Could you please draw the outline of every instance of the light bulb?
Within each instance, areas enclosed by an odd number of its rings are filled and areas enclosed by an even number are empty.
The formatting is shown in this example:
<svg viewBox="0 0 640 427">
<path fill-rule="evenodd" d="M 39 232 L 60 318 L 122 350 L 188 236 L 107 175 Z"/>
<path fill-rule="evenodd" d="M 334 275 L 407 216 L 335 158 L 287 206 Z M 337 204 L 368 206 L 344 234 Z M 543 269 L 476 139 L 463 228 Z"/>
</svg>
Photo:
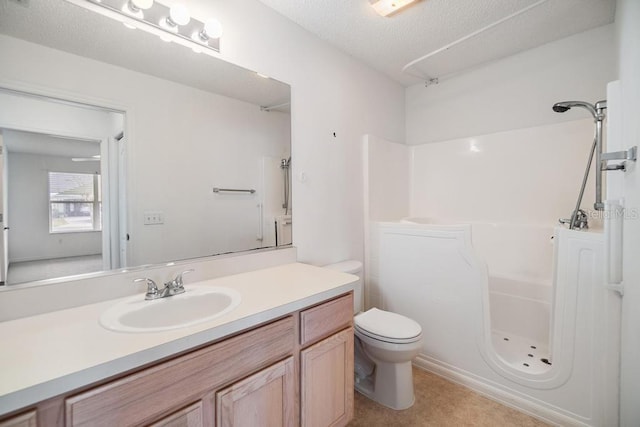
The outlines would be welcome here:
<svg viewBox="0 0 640 427">
<path fill-rule="evenodd" d="M 134 17 L 140 20 L 144 20 L 144 16 L 142 10 L 137 8 L 130 1 L 123 6 L 121 10 L 126 14 L 130 16 Z"/>
<path fill-rule="evenodd" d="M 153 0 L 130 0 L 130 1 L 136 8 L 145 10 L 151 8 L 153 4 Z"/>
<path fill-rule="evenodd" d="M 189 23 L 190 19 L 190 15 L 187 7 L 181 4 L 174 4 L 170 9 L 170 17 L 171 21 L 177 25 L 185 25 Z"/>
<path fill-rule="evenodd" d="M 175 24 L 173 22 L 170 18 L 164 18 L 159 21 L 159 26 L 168 31 L 173 33 L 177 33 L 178 31 L 178 26 Z"/>
<path fill-rule="evenodd" d="M 219 21 L 215 19 L 210 19 L 206 21 L 203 32 L 210 38 L 217 39 L 221 37 L 222 33 L 222 27 Z"/>
</svg>

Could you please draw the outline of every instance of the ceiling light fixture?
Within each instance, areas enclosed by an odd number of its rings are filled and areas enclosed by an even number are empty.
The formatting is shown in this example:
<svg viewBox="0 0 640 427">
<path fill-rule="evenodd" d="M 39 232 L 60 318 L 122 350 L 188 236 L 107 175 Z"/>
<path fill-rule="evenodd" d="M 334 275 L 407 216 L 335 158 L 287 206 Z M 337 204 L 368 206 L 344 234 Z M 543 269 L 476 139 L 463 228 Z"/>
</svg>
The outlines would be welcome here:
<svg viewBox="0 0 640 427">
<path fill-rule="evenodd" d="M 137 28 L 157 35 L 164 41 L 174 41 L 190 48 L 196 52 L 203 52 L 207 50 L 220 52 L 220 40 L 222 33 L 222 26 L 216 19 L 210 19 L 204 22 L 192 18 L 187 7 L 181 4 L 175 4 L 170 8 L 153 0 L 67 0 L 73 3 L 121 22 L 129 28 Z"/>
<path fill-rule="evenodd" d="M 371 5 L 378 14 L 385 17 L 390 15 L 396 12 L 406 6 L 414 2 L 416 0 L 370 0 Z"/>
</svg>

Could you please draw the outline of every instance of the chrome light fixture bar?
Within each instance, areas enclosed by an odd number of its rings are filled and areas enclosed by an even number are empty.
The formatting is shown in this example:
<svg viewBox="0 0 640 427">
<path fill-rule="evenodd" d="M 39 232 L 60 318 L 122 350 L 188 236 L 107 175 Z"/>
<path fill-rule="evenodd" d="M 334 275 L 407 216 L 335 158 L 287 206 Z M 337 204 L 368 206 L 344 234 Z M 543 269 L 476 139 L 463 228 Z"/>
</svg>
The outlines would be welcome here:
<svg viewBox="0 0 640 427">
<path fill-rule="evenodd" d="M 218 20 L 212 19 L 204 23 L 190 17 L 187 8 L 181 5 L 175 5 L 170 8 L 152 0 L 66 0 L 68 1 L 120 21 L 129 28 L 136 28 L 148 31 L 158 35 L 163 41 L 172 41 L 172 37 L 178 38 L 177 42 L 191 48 L 197 52 L 208 49 L 219 53 L 222 28 Z"/>
<path fill-rule="evenodd" d="M 385 17 L 390 15 L 398 11 L 404 7 L 414 2 L 416 0 L 370 0 L 371 5 L 378 14 Z"/>
</svg>

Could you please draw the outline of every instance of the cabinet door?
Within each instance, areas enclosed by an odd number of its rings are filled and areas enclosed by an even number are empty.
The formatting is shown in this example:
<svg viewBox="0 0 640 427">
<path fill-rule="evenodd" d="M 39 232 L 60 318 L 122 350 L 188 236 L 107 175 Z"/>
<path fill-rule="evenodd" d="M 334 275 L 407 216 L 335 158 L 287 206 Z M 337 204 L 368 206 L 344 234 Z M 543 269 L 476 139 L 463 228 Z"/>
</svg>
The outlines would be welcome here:
<svg viewBox="0 0 640 427">
<path fill-rule="evenodd" d="M 10 418 L 0 422 L 0 427 L 36 427 L 37 423 L 36 422 L 36 411 L 32 411 L 27 413 Z"/>
<path fill-rule="evenodd" d="M 216 394 L 216 425 L 220 427 L 250 427 L 261 426 L 268 427 L 295 426 L 294 416 L 295 394 L 294 362 L 292 356 L 245 379 L 234 384 Z"/>
<path fill-rule="evenodd" d="M 301 421 L 303 427 L 315 427 L 344 426 L 353 418 L 354 390 L 354 333 L 353 328 L 349 328 L 316 344 L 301 352 Z"/>
<path fill-rule="evenodd" d="M 174 413 L 150 425 L 149 427 L 203 427 L 203 406 L 201 401 L 196 403 Z"/>
</svg>

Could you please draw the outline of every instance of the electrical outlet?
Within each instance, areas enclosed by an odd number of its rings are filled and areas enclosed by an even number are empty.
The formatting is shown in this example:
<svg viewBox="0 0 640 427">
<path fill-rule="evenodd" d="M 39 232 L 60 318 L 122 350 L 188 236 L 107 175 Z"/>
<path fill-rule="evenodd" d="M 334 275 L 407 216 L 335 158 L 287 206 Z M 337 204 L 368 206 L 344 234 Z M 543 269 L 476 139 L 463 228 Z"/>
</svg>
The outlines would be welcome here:
<svg viewBox="0 0 640 427">
<path fill-rule="evenodd" d="M 145 211 L 144 214 L 144 225 L 156 225 L 163 224 L 164 222 L 164 214 L 163 212 L 153 211 Z"/>
</svg>

